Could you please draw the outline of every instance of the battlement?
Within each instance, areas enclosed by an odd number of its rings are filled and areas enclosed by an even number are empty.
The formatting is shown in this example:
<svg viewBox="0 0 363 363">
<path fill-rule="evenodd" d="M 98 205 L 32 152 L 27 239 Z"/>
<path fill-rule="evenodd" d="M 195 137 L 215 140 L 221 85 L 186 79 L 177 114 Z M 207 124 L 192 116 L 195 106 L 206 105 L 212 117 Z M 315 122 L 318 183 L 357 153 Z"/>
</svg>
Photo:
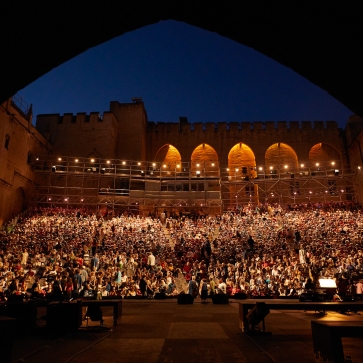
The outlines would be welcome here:
<svg viewBox="0 0 363 363">
<path fill-rule="evenodd" d="M 281 121 L 273 122 L 275 121 L 257 122 L 220 122 L 216 123 L 212 122 L 202 123 L 201 122 L 180 124 L 171 122 L 153 122 L 149 121 L 147 124 L 147 132 L 155 133 L 174 132 L 231 132 L 235 133 L 242 132 L 253 132 L 276 131 L 292 131 L 296 132 L 301 131 L 324 131 L 329 132 L 338 130 L 338 125 L 336 121 L 301 121 L 303 122 L 295 121 Z"/>
</svg>

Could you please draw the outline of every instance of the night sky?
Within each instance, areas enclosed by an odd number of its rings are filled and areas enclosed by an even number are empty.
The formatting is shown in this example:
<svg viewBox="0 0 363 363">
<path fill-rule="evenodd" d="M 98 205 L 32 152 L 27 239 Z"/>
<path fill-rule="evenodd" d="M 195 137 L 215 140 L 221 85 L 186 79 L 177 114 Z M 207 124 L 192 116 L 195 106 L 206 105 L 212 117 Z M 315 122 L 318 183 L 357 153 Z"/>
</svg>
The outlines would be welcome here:
<svg viewBox="0 0 363 363">
<path fill-rule="evenodd" d="M 149 121 L 160 122 L 177 122 L 180 116 L 186 116 L 190 122 L 295 121 L 336 120 L 342 129 L 352 112 L 328 94 L 293 71 L 252 49 L 216 34 L 175 21 L 164 21 L 123 35 L 84 53 L 53 70 L 24 89 L 18 92 L 27 102 L 33 104 L 34 114 L 51 113 L 103 112 L 108 110 L 110 101 L 116 100 L 122 103 L 131 102 L 131 97 L 142 97 L 148 114 Z"/>
</svg>

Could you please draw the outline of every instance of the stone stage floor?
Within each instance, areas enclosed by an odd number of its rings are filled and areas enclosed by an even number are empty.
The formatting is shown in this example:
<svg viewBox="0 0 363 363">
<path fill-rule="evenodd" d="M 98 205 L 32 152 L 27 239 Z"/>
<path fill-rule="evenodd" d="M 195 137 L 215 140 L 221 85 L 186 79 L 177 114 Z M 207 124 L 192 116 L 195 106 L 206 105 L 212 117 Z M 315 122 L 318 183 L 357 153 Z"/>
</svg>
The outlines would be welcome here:
<svg viewBox="0 0 363 363">
<path fill-rule="evenodd" d="M 310 320 L 322 320 L 363 321 L 363 316 L 351 313 L 343 314 L 331 312 L 321 315 L 312 311 L 280 311 L 272 310 L 265 320 L 266 330 L 273 333 L 269 336 L 247 336 L 240 331 L 238 317 L 238 303 L 232 300 L 229 305 L 214 305 L 210 302 L 203 304 L 197 298 L 193 305 L 178 305 L 175 300 L 124 300 L 122 322 L 116 327 L 112 327 L 111 309 L 104 308 L 105 323 L 108 329 L 81 329 L 77 332 L 53 337 L 47 333 L 45 328 L 39 328 L 34 335 L 17 337 L 13 351 L 12 362 L 41 363 L 121 362 L 196 363 L 222 362 L 233 363 L 283 363 L 288 362 L 305 363 L 314 362 Z M 363 362 L 362 350 L 363 342 L 363 338 L 343 338 L 344 353 L 351 356 L 354 363 Z"/>
</svg>

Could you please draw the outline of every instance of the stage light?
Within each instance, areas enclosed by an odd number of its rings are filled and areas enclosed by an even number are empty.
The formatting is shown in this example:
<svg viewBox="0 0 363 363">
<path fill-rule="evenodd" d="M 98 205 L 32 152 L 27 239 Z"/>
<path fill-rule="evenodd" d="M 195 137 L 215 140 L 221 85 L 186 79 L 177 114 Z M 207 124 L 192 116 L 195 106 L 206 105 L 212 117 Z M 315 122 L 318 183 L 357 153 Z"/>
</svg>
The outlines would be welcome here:
<svg viewBox="0 0 363 363">
<path fill-rule="evenodd" d="M 229 168 L 227 168 L 226 171 L 229 171 Z"/>
<path fill-rule="evenodd" d="M 284 168 L 287 169 L 288 167 L 288 165 L 285 165 Z"/>
<path fill-rule="evenodd" d="M 361 168 L 361 166 L 358 166 L 359 171 Z"/>
<path fill-rule="evenodd" d="M 312 191 L 309 191 L 310 194 L 312 194 Z"/>
<path fill-rule="evenodd" d="M 110 160 L 107 160 L 107 164 L 110 164 Z"/>
<path fill-rule="evenodd" d="M 175 166 L 178 168 L 180 168 L 180 165 L 178 164 Z"/>
<path fill-rule="evenodd" d="M 196 171 L 196 176 L 199 177 L 200 177 L 200 171 Z"/>
<path fill-rule="evenodd" d="M 125 165 L 127 163 L 124 161 L 123 160 L 122 165 Z"/>
<path fill-rule="evenodd" d="M 211 164 L 214 168 L 215 164 L 214 163 Z"/>
<path fill-rule="evenodd" d="M 59 156 L 58 161 L 62 161 L 62 158 L 60 157 Z"/>
<path fill-rule="evenodd" d="M 195 165 L 198 167 L 201 165 L 199 163 Z"/>
<path fill-rule="evenodd" d="M 340 170 L 336 169 L 334 171 L 335 176 L 338 176 L 339 175 L 339 171 Z"/>
<path fill-rule="evenodd" d="M 304 166 L 304 164 L 301 164 L 302 169 Z"/>
<path fill-rule="evenodd" d="M 238 172 L 239 170 L 240 169 L 236 168 L 235 171 Z"/>
<path fill-rule="evenodd" d="M 81 201 L 82 202 L 85 200 L 82 198 Z"/>
<path fill-rule="evenodd" d="M 270 166 L 270 170 L 274 169 L 272 168 L 274 167 Z"/>
<path fill-rule="evenodd" d="M 78 163 L 78 159 L 75 159 L 75 162 Z"/>
<path fill-rule="evenodd" d="M 67 202 L 68 200 L 68 198 L 65 198 L 64 201 Z"/>
<path fill-rule="evenodd" d="M 39 159 L 39 157 L 36 157 L 36 161 L 40 160 Z"/>
<path fill-rule="evenodd" d="M 262 171 L 264 169 L 261 167 L 259 167 L 259 170 Z"/>
<path fill-rule="evenodd" d="M 316 166 L 319 166 L 319 163 L 316 163 Z"/>
<path fill-rule="evenodd" d="M 342 188 L 341 193 L 344 193 L 344 190 Z"/>
<path fill-rule="evenodd" d="M 138 162 L 137 165 L 140 166 L 141 164 L 141 162 Z"/>
<path fill-rule="evenodd" d="M 153 163 L 152 166 L 156 166 L 156 163 Z"/>
<path fill-rule="evenodd" d="M 48 201 L 51 201 L 53 199 L 49 198 L 48 197 Z"/>
<path fill-rule="evenodd" d="M 166 164 L 165 165 L 164 163 L 163 168 L 166 168 Z"/>
<path fill-rule="evenodd" d="M 92 164 L 95 160 L 96 159 L 91 159 Z"/>
<path fill-rule="evenodd" d="M 335 162 L 334 161 L 330 164 L 335 165 Z"/>
</svg>

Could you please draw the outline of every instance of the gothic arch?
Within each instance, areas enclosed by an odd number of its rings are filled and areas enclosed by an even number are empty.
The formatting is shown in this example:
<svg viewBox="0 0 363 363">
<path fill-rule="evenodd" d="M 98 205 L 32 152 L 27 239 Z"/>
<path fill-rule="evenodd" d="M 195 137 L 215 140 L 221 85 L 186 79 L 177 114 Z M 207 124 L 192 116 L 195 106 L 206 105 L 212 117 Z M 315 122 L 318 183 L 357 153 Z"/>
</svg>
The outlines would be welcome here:
<svg viewBox="0 0 363 363">
<path fill-rule="evenodd" d="M 256 169 L 255 171 L 256 166 L 255 155 L 251 148 L 247 145 L 241 142 L 232 147 L 228 155 L 228 170 L 230 176 L 242 177 L 246 177 L 246 176 L 254 178 L 256 175 Z"/>
<path fill-rule="evenodd" d="M 340 168 L 342 167 L 341 162 L 341 155 L 339 151 L 333 146 L 327 143 L 318 143 L 311 148 L 309 152 L 309 161 L 310 165 L 314 165 L 318 163 L 322 166 Z"/>
<path fill-rule="evenodd" d="M 208 144 L 204 143 L 203 143 L 199 145 L 193 150 L 191 157 L 191 171 L 193 172 L 200 169 L 201 170 L 208 168 L 208 169 L 213 166 L 217 166 L 218 164 L 218 155 L 214 148 Z"/>
<path fill-rule="evenodd" d="M 278 142 L 272 145 L 266 150 L 265 155 L 265 167 L 269 169 L 276 170 L 284 170 L 285 168 L 289 170 L 293 170 L 298 168 L 298 159 L 297 155 L 295 151 L 292 147 L 287 144 Z"/>
<path fill-rule="evenodd" d="M 304 3 L 296 2 L 250 2 L 217 0 L 212 2 L 197 2 L 193 0 L 151 0 L 138 3 L 136 8 L 134 1 L 120 1 L 107 4 L 103 1 L 95 1 L 85 8 L 82 2 L 51 2 L 47 4 L 34 0 L 28 0 L 24 6 L 18 7 L 16 2 L 8 1 L 3 3 L 2 12 L 8 15 L 3 18 L 1 26 L 3 43 L 3 49 L 7 49 L 7 56 L 2 58 L 2 68 L 7 70 L 2 76 L 2 86 L 0 92 L 0 103 L 54 68 L 87 50 L 111 39 L 142 27 L 166 20 L 175 20 L 213 32 L 250 47 L 293 70 L 313 83 L 325 90 L 357 114 L 363 117 L 362 92 L 354 86 L 363 82 L 359 53 L 362 34 L 360 4 L 353 5 L 349 2 L 329 7 L 319 2 Z M 31 51 L 39 56 L 23 61 L 23 54 Z M 26 19 L 30 19 L 38 26 L 29 27 Z M 107 26 L 94 26 L 92 19 L 97 19 L 98 24 L 107 24 Z M 307 19 L 309 23 L 309 31 L 300 31 L 306 27 Z M 68 26 L 61 26 L 66 18 Z M 51 29 L 48 33 L 42 29 Z M 14 18 L 22 21 L 14 22 Z"/>
<path fill-rule="evenodd" d="M 168 166 L 168 168 L 174 170 L 177 166 L 181 164 L 181 155 L 177 148 L 170 144 L 165 144 L 158 150 L 155 156 L 155 161 Z"/>
</svg>

